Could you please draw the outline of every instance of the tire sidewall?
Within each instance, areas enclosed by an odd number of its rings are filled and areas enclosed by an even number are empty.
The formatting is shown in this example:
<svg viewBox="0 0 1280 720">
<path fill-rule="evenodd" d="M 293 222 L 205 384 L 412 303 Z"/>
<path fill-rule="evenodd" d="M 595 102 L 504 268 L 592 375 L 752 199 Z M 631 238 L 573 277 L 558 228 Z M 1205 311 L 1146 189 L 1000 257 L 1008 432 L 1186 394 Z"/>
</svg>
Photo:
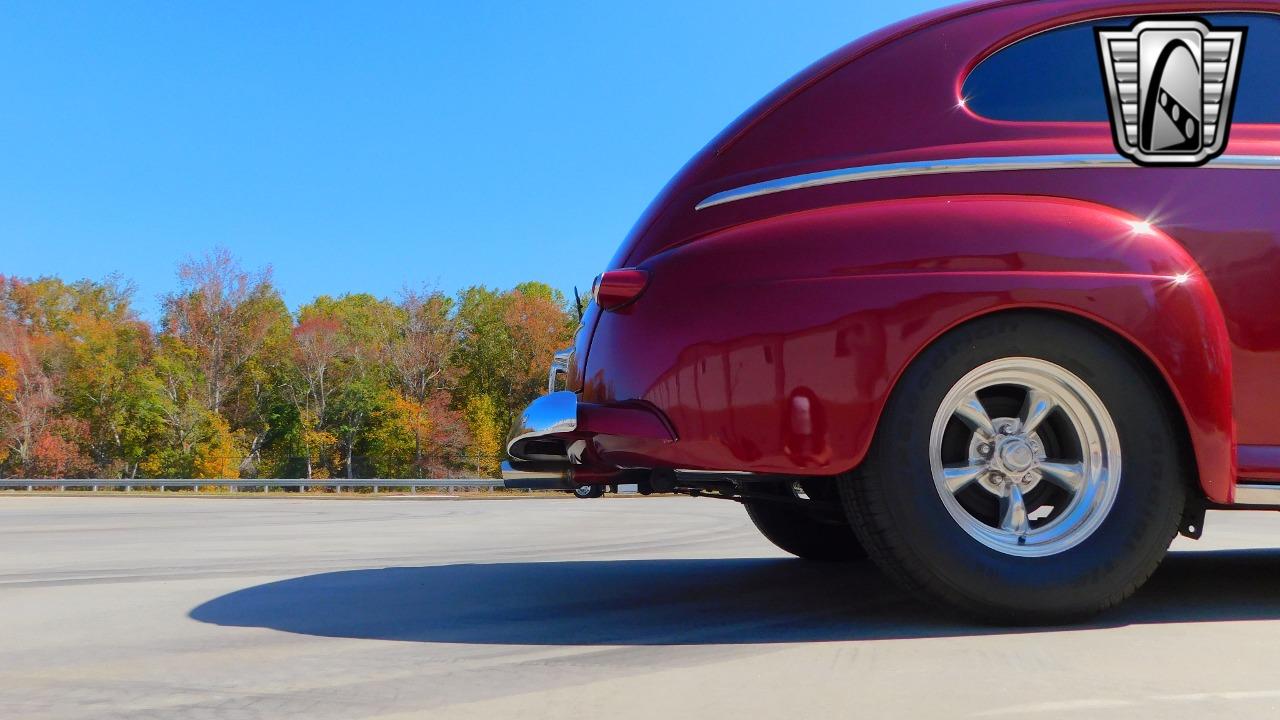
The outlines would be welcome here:
<svg viewBox="0 0 1280 720">
<path fill-rule="evenodd" d="M 895 478 L 885 480 L 883 490 L 890 522 L 899 524 L 905 547 L 954 592 L 983 603 L 996 596 L 1011 609 L 1033 614 L 1060 614 L 1081 611 L 1094 597 L 1127 590 L 1147 577 L 1169 544 L 1185 499 L 1180 460 L 1163 403 L 1142 369 L 1126 351 L 1076 323 L 1017 316 L 978 323 L 927 349 L 903 377 L 880 426 L 890 431 L 877 438 L 879 467 L 896 468 Z M 1031 357 L 1055 363 L 1079 377 L 1098 395 L 1115 424 L 1120 441 L 1121 469 L 1115 501 L 1100 526 L 1079 544 L 1061 553 L 1040 557 L 1011 556 L 982 544 L 965 532 L 943 505 L 929 466 L 929 441 L 933 419 L 945 395 L 966 373 L 990 361 L 1012 357 Z"/>
</svg>

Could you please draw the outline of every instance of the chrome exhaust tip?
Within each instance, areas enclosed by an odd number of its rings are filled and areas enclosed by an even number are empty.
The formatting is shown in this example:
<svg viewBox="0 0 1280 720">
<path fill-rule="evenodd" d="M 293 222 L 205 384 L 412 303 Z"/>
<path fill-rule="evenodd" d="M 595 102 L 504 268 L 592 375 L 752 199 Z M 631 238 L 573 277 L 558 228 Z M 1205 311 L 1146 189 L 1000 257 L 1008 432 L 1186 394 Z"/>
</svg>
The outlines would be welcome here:
<svg viewBox="0 0 1280 720">
<path fill-rule="evenodd" d="M 503 461 L 500 466 L 505 489 L 543 489 L 564 490 L 573 489 L 571 466 L 566 463 L 556 463 L 525 461 Z"/>
</svg>

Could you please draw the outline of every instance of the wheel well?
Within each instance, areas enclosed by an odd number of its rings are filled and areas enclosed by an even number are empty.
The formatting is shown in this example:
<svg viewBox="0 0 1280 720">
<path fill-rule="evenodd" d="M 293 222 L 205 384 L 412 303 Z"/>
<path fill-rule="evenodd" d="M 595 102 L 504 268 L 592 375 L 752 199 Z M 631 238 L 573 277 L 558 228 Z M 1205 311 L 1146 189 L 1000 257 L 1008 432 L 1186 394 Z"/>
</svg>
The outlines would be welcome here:
<svg viewBox="0 0 1280 720">
<path fill-rule="evenodd" d="M 1195 453 L 1185 415 L 1168 380 L 1151 358 L 1135 342 L 1109 327 L 1090 318 L 1065 311 L 1043 308 L 1017 308 L 999 310 L 970 318 L 948 330 L 925 346 L 929 347 L 951 333 L 976 322 L 1007 316 L 1040 317 L 1045 319 L 1073 324 L 1097 336 L 1129 356 L 1141 370 L 1157 391 L 1160 401 L 1172 419 L 1182 463 L 1189 471 L 1186 476 L 1188 498 L 1197 498 L 1203 503 L 1204 494 L 1201 488 Z"/>
</svg>

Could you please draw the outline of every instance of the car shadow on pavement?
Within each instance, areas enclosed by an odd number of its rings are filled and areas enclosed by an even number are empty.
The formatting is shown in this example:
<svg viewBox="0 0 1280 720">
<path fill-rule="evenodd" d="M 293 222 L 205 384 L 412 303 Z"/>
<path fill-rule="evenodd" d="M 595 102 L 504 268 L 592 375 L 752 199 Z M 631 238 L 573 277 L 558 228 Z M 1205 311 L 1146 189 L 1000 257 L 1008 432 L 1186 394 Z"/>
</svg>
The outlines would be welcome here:
<svg viewBox="0 0 1280 720">
<path fill-rule="evenodd" d="M 353 570 L 306 576 L 245 588 L 208 601 L 190 611 L 193 620 L 225 626 L 258 627 L 315 636 L 477 644 L 609 645 L 736 644 L 931 637 L 1036 631 L 965 624 L 910 599 L 867 562 L 835 565 L 788 559 L 674 559 L 474 564 Z M 1280 618 L 1280 550 L 1172 552 L 1155 576 L 1132 600 L 1083 628 L 1138 624 Z"/>
</svg>

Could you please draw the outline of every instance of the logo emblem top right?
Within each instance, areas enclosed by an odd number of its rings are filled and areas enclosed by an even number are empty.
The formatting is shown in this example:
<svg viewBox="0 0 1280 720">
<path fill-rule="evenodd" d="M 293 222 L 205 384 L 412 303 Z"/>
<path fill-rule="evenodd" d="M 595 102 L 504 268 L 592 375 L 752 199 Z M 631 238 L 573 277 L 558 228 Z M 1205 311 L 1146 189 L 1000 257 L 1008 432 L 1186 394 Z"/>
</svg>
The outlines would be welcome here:
<svg viewBox="0 0 1280 720">
<path fill-rule="evenodd" d="M 1129 29 L 1098 28 L 1096 34 L 1108 96 L 1114 141 L 1118 151 L 1140 165 L 1163 166 L 1199 166 L 1225 151 L 1246 32 L 1246 28 L 1213 28 L 1201 19 L 1169 19 L 1157 18 L 1139 20 Z"/>
</svg>

